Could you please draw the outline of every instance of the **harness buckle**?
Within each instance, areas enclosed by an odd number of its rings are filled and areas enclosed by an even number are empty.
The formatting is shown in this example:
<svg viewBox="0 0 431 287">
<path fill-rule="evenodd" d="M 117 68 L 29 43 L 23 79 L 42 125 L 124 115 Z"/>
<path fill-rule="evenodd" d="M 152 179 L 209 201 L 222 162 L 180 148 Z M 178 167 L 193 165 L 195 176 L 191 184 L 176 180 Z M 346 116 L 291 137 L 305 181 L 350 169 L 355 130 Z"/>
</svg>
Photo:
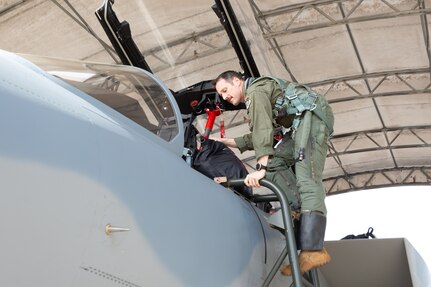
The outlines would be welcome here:
<svg viewBox="0 0 431 287">
<path fill-rule="evenodd" d="M 312 111 L 316 109 L 317 105 L 314 103 L 313 103 L 310 109 L 310 111 Z"/>
<path fill-rule="evenodd" d="M 286 94 L 286 97 L 288 100 L 292 100 L 297 98 L 298 97 L 295 92 L 294 93 L 290 95 L 288 94 Z"/>
<path fill-rule="evenodd" d="M 282 94 L 281 96 L 278 96 L 276 100 L 275 105 L 277 108 L 281 108 L 283 105 L 285 98 Z"/>
</svg>

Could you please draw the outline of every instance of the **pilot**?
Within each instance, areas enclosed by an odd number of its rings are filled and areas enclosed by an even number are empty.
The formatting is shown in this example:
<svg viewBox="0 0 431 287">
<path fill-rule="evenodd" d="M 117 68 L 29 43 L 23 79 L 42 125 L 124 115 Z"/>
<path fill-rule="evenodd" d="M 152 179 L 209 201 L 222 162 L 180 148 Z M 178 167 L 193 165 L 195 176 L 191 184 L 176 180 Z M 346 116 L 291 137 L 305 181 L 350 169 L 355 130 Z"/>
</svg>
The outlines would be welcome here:
<svg viewBox="0 0 431 287">
<path fill-rule="evenodd" d="M 326 224 L 325 190 L 323 184 L 323 172 L 328 146 L 327 140 L 333 131 L 334 118 L 332 111 L 325 98 L 317 94 L 306 86 L 272 77 L 264 77 L 243 79 L 240 73 L 233 71 L 225 71 L 212 82 L 218 93 L 227 101 L 235 106 L 244 102 L 250 119 L 250 133 L 236 138 L 222 138 L 218 140 L 233 148 L 237 148 L 242 152 L 254 149 L 257 162 L 256 171 L 248 174 L 244 181 L 247 186 L 254 187 L 260 187 L 259 180 L 265 178 L 274 182 L 280 186 L 286 194 L 292 209 L 300 211 L 297 244 L 300 251 L 299 259 L 300 271 L 304 273 L 314 268 L 322 266 L 330 261 L 331 257 L 323 246 Z M 281 141 L 274 148 L 274 136 L 281 126 L 284 131 Z M 290 277 L 292 273 L 290 265 L 282 267 L 281 273 Z"/>
</svg>

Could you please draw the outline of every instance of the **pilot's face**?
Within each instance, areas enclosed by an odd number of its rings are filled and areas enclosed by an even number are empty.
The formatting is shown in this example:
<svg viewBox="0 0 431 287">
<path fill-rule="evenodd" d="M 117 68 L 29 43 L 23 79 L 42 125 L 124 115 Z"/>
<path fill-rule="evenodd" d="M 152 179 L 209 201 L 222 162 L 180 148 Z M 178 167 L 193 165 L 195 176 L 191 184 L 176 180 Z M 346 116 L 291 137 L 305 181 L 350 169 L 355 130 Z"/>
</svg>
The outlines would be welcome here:
<svg viewBox="0 0 431 287">
<path fill-rule="evenodd" d="M 218 81 L 215 87 L 217 91 L 222 97 L 222 98 L 230 103 L 235 106 L 236 106 L 242 102 L 243 102 L 242 83 L 243 81 L 237 78 L 233 78 L 232 81 L 221 79 Z"/>
</svg>

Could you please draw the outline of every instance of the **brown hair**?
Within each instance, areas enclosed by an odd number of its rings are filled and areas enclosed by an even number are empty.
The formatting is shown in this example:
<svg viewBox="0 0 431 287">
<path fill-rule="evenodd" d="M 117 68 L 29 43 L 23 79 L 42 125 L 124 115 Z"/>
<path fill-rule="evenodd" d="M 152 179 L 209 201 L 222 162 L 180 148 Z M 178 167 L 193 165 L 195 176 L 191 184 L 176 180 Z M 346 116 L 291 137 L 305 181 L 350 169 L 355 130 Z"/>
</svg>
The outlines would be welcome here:
<svg viewBox="0 0 431 287">
<path fill-rule="evenodd" d="M 227 82 L 232 83 L 233 78 L 243 79 L 243 77 L 241 73 L 231 70 L 229 70 L 222 73 L 215 79 L 211 82 L 214 87 L 215 87 L 218 81 L 222 79 L 226 80 Z"/>
</svg>

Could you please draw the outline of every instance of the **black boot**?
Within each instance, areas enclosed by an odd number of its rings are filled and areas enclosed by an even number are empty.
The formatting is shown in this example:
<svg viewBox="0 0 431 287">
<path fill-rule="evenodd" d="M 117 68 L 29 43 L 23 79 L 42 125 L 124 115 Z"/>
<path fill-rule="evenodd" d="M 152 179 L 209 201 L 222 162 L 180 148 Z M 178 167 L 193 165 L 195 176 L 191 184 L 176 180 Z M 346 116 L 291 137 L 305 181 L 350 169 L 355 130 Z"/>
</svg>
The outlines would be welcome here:
<svg viewBox="0 0 431 287">
<path fill-rule="evenodd" d="M 324 239 L 326 227 L 326 218 L 321 212 L 315 211 L 310 211 L 308 212 L 302 212 L 301 215 L 300 220 L 299 245 L 301 250 L 322 250 L 323 246 Z"/>
<path fill-rule="evenodd" d="M 296 242 L 302 251 L 299 256 L 299 260 L 300 270 L 302 274 L 310 270 L 327 264 L 331 259 L 331 257 L 323 247 L 324 238 L 326 226 L 326 217 L 320 212 L 313 211 L 311 212 L 303 212 L 301 215 L 300 221 L 299 240 Z M 292 272 L 290 264 L 282 268 L 281 273 L 287 276 L 291 276 Z"/>
</svg>

